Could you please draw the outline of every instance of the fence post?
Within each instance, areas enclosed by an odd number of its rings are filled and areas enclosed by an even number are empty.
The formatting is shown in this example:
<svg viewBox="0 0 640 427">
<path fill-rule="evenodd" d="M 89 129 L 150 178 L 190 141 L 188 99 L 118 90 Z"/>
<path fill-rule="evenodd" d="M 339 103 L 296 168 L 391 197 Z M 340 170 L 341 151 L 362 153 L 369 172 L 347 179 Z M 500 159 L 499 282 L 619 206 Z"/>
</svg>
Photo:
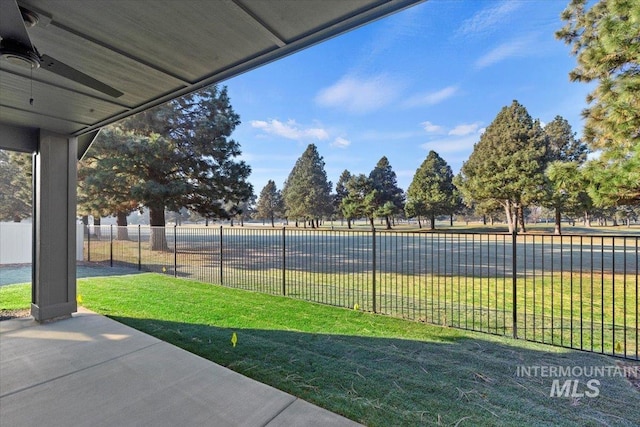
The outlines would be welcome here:
<svg viewBox="0 0 640 427">
<path fill-rule="evenodd" d="M 220 264 L 219 266 L 220 270 L 219 273 L 219 277 L 220 285 L 223 285 L 223 227 L 221 224 L 220 228 L 219 241 L 220 255 L 219 260 Z"/>
<path fill-rule="evenodd" d="M 110 227 L 110 267 L 113 267 L 113 224 L 111 224 Z"/>
<path fill-rule="evenodd" d="M 283 296 L 286 296 L 286 227 L 283 226 L 282 229 L 282 292 Z"/>
<path fill-rule="evenodd" d="M 376 244 L 376 232 L 375 227 L 372 230 L 372 298 L 373 312 L 377 314 L 376 301 Z"/>
<path fill-rule="evenodd" d="M 90 262 L 91 260 L 91 230 L 89 226 L 89 225 L 86 226 L 87 230 L 87 262 Z"/>
<path fill-rule="evenodd" d="M 174 250 L 174 277 L 177 277 L 177 224 L 174 224 Z"/>
<path fill-rule="evenodd" d="M 141 271 L 141 226 L 142 225 L 138 224 L 138 270 Z"/>
<path fill-rule="evenodd" d="M 513 333 L 513 338 L 515 339 L 518 337 L 517 332 L 517 266 L 517 232 L 515 229 L 512 233 L 512 311 Z"/>
</svg>

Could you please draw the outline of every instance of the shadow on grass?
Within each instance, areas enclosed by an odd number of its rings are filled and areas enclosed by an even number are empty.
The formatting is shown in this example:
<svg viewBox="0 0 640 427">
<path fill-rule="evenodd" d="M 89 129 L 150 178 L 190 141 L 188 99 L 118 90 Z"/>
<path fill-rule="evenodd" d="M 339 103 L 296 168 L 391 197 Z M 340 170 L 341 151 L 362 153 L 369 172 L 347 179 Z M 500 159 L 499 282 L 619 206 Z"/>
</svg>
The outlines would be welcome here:
<svg viewBox="0 0 640 427">
<path fill-rule="evenodd" d="M 598 397 L 549 397 L 553 381 L 558 378 L 562 386 L 566 379 L 579 379 L 578 393 L 584 393 L 589 377 L 567 378 L 524 377 L 518 375 L 518 366 L 611 366 L 618 362 L 614 359 L 589 353 L 556 349 L 517 341 L 511 345 L 508 339 L 476 336 L 462 336 L 460 331 L 443 329 L 436 341 L 426 341 L 240 328 L 221 328 L 214 325 L 173 322 L 165 320 L 110 316 L 114 319 L 245 375 L 368 425 L 388 426 L 411 425 L 636 425 L 640 417 L 640 393 L 632 387 L 626 379 L 618 377 L 595 377 L 600 383 Z M 237 335 L 237 346 L 232 345 L 231 338 L 234 331 Z"/>
</svg>

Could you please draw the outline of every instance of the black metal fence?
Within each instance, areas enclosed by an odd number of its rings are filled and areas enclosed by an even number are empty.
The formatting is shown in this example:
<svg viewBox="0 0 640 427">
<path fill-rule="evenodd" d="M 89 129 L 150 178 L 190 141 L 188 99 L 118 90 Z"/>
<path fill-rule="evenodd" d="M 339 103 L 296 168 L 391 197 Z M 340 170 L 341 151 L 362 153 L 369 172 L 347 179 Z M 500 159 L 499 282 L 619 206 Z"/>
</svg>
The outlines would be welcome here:
<svg viewBox="0 0 640 427">
<path fill-rule="evenodd" d="M 285 228 L 269 229 L 199 227 L 171 227 L 165 228 L 104 226 L 85 229 L 85 261 L 121 265 L 228 286 L 374 312 L 430 323 L 502 335 L 560 346 L 640 360 L 638 333 L 639 236 L 531 235 L 451 233 L 413 233 L 378 231 L 340 231 Z"/>
</svg>

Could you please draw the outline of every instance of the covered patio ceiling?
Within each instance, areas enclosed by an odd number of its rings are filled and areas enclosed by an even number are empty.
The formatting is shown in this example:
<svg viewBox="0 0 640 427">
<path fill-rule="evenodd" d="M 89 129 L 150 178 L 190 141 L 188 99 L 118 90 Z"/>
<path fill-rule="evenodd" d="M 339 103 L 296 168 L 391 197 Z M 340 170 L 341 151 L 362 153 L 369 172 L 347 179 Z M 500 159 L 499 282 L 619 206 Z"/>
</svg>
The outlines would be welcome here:
<svg viewBox="0 0 640 427">
<path fill-rule="evenodd" d="M 23 128 L 42 129 L 78 138 L 78 155 L 82 156 L 101 127 L 207 85 L 214 84 L 410 6 L 423 0 L 103 0 L 18 0 L 22 14 L 35 13 L 38 22 L 27 30 L 28 37 L 40 55 L 45 58 L 39 67 L 34 69 L 5 60 L 0 61 L 0 123 Z M 52 72 L 45 59 L 52 58 L 116 90 L 99 90 Z M 0 0 L 3 16 L 15 0 Z"/>
</svg>

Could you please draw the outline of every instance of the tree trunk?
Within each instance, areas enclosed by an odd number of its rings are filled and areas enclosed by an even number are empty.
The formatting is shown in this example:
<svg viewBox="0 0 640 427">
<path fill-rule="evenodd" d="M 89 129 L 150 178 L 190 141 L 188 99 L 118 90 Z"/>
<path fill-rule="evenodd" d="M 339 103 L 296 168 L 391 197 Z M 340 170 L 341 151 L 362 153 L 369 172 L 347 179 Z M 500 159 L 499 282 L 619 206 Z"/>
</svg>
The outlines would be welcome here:
<svg viewBox="0 0 640 427">
<path fill-rule="evenodd" d="M 273 229 L 275 226 L 274 219 L 274 215 L 272 215 L 271 218 L 271 223 Z"/>
<path fill-rule="evenodd" d="M 347 218 L 347 225 L 348 229 L 351 229 L 352 227 L 351 219 Z"/>
<path fill-rule="evenodd" d="M 98 215 L 98 217 L 94 216 L 94 235 L 97 240 L 100 240 L 101 238 L 101 219 Z"/>
<path fill-rule="evenodd" d="M 150 249 L 153 251 L 166 251 L 168 248 L 166 237 L 165 224 L 165 215 L 164 206 L 159 207 L 149 207 L 149 214 L 151 230 L 150 239 Z"/>
<path fill-rule="evenodd" d="M 560 210 L 557 206 L 555 209 L 555 223 L 554 234 L 557 235 L 561 235 L 561 212 Z"/>
<path fill-rule="evenodd" d="M 516 211 L 517 213 L 517 219 L 519 223 L 519 231 L 526 234 L 526 230 L 524 218 L 524 209 L 522 205 L 519 205 Z"/>
<path fill-rule="evenodd" d="M 386 229 L 388 230 L 392 229 L 391 223 L 389 217 L 390 216 L 385 216 L 386 225 Z"/>
<path fill-rule="evenodd" d="M 117 231 L 116 240 L 126 241 L 129 240 L 128 230 L 127 225 L 128 225 L 127 220 L 127 213 L 121 212 L 117 212 L 116 216 L 117 218 Z"/>
<path fill-rule="evenodd" d="M 487 223 L 487 216 L 485 215 L 482 216 L 483 225 L 485 225 L 486 227 Z"/>
<path fill-rule="evenodd" d="M 585 211 L 584 214 L 584 226 L 587 227 L 591 228 L 591 219 L 589 214 L 590 213 Z"/>
<path fill-rule="evenodd" d="M 454 217 L 452 213 L 450 216 L 450 226 L 453 227 L 454 223 Z"/>
<path fill-rule="evenodd" d="M 375 228 L 374 222 L 374 218 L 372 217 L 370 218 L 369 218 L 371 229 L 372 230 L 376 229 Z"/>
<path fill-rule="evenodd" d="M 513 233 L 514 229 L 514 215 L 512 212 L 511 206 L 511 202 L 507 200 L 507 201 L 503 203 L 503 208 L 504 206 L 508 226 L 509 232 L 509 233 Z M 493 221 L 492 224 L 493 226 Z"/>
<path fill-rule="evenodd" d="M 431 230 L 435 230 L 435 220 L 436 222 L 435 214 L 431 213 L 433 214 L 430 214 L 430 228 Z"/>
<path fill-rule="evenodd" d="M 417 217 L 417 218 L 419 229 L 420 229 L 422 228 L 420 218 L 420 216 Z"/>
</svg>

